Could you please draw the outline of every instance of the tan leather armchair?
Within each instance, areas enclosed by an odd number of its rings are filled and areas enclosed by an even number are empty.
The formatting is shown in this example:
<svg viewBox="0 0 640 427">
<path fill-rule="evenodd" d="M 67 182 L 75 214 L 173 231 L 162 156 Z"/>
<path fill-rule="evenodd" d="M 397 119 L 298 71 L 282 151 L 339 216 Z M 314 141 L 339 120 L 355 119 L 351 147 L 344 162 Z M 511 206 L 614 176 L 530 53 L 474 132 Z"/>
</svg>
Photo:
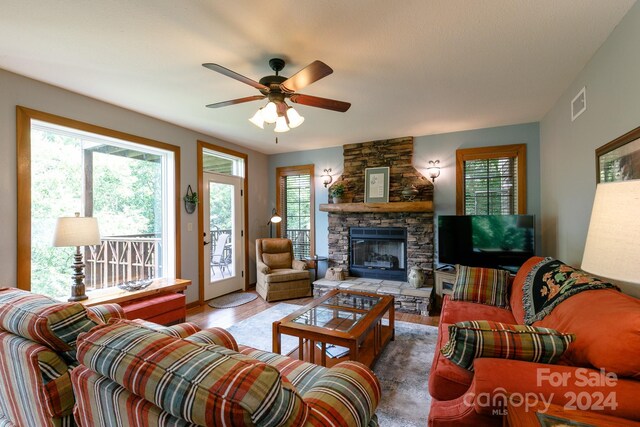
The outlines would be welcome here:
<svg viewBox="0 0 640 427">
<path fill-rule="evenodd" d="M 296 298 L 311 296 L 310 273 L 305 262 L 294 259 L 292 244 L 291 240 L 284 238 L 266 238 L 256 240 L 257 283 L 256 288 L 259 295 L 268 302 Z"/>
</svg>

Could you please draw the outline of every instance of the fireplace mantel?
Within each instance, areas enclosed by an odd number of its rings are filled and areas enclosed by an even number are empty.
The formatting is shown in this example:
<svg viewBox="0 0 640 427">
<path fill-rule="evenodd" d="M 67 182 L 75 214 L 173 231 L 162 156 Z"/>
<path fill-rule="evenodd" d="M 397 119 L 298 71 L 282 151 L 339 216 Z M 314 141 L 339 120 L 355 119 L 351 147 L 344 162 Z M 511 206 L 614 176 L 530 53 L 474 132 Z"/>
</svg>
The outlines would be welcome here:
<svg viewBox="0 0 640 427">
<path fill-rule="evenodd" d="M 413 202 L 400 202 L 378 203 L 354 203 L 320 204 L 319 209 L 321 211 L 339 214 L 361 212 L 361 213 L 372 212 L 433 212 L 433 201 L 415 201 Z"/>
</svg>

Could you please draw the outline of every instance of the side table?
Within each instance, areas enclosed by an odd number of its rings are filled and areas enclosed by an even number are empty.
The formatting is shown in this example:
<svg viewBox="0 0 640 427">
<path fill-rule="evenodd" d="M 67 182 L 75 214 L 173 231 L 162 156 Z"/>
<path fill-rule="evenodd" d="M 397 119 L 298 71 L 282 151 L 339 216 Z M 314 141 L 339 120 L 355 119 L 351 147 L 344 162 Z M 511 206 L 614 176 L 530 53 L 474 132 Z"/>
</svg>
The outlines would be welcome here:
<svg viewBox="0 0 640 427">
<path fill-rule="evenodd" d="M 318 281 L 318 263 L 321 262 L 328 262 L 328 257 L 315 255 L 314 256 L 304 257 L 304 259 L 307 263 L 308 267 L 309 268 L 314 270 L 314 281 Z"/>
</svg>

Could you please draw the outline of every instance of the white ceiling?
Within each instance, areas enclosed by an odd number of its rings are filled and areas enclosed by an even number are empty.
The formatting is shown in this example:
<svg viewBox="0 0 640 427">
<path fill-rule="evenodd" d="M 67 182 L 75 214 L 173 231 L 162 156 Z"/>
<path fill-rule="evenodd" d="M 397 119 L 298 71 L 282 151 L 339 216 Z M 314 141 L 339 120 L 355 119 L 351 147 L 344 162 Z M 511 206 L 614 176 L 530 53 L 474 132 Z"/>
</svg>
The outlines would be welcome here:
<svg viewBox="0 0 640 427">
<path fill-rule="evenodd" d="M 0 67 L 23 75 L 267 153 L 296 151 L 392 137 L 425 135 L 541 120 L 636 0 L 326 0 L 306 1 L 284 0 L 108 0 L 0 0 Z M 258 94 L 256 89 L 201 67 L 204 62 L 215 62 L 255 80 L 270 74 L 268 58 L 282 56 L 289 62 L 281 74 L 288 77 L 317 58 L 332 67 L 335 73 L 300 91 L 306 94 L 352 102 L 349 112 L 339 113 L 301 105 L 296 107 L 307 121 L 287 134 L 274 134 L 272 126 L 262 131 L 246 121 L 265 101 L 259 101 L 217 109 L 204 108 L 205 104 Z"/>
</svg>

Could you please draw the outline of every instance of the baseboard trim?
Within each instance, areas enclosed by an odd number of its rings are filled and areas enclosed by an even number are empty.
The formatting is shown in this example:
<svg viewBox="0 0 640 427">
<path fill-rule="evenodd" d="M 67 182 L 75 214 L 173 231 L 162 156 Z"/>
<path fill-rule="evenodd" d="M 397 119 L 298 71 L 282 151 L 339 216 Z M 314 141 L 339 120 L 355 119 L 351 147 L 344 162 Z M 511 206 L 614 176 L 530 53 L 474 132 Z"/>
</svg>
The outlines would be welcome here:
<svg viewBox="0 0 640 427">
<path fill-rule="evenodd" d="M 186 304 L 186 309 L 189 310 L 189 309 L 201 306 L 200 302 L 199 301 L 196 301 Z"/>
</svg>

